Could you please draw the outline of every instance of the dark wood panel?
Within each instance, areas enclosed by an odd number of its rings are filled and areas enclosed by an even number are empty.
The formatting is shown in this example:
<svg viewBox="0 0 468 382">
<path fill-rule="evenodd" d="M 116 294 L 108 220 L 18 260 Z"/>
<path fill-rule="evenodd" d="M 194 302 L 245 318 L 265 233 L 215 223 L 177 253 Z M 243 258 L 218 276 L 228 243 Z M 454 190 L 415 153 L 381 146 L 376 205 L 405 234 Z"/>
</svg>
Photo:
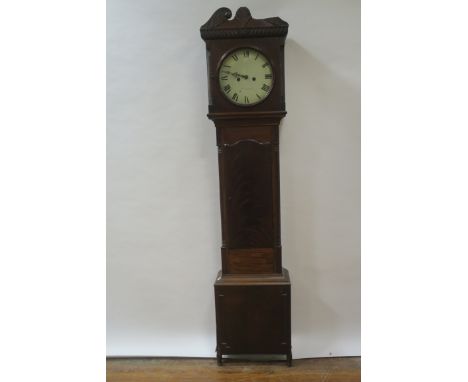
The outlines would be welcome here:
<svg viewBox="0 0 468 382">
<path fill-rule="evenodd" d="M 290 285 L 267 286 L 251 285 L 237 286 L 215 285 L 215 293 L 218 330 L 217 335 L 218 353 L 223 354 L 282 354 L 287 355 L 291 352 L 290 333 L 290 289 Z"/>
<path fill-rule="evenodd" d="M 223 149 L 224 175 L 224 189 L 226 200 L 226 209 L 225 213 L 228 233 L 228 248 L 241 248 L 254 247 L 258 248 L 273 247 L 274 243 L 273 216 L 272 168 L 273 154 L 271 144 L 263 144 L 253 140 L 244 140 L 231 145 L 225 145 Z"/>
<path fill-rule="evenodd" d="M 273 273 L 277 271 L 276 266 L 275 256 L 273 248 L 248 248 L 246 249 L 232 249 L 226 251 L 226 273 L 237 274 L 250 274 Z"/>
</svg>

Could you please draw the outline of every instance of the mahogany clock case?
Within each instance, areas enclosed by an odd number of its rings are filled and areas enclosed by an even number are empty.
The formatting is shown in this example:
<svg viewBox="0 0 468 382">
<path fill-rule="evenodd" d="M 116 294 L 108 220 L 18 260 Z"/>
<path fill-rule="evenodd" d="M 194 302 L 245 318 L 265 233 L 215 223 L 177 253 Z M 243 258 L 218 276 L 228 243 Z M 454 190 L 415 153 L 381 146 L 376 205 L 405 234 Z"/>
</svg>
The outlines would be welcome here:
<svg viewBox="0 0 468 382">
<path fill-rule="evenodd" d="M 223 355 L 238 354 L 283 354 L 291 366 L 291 335 L 290 298 L 291 284 L 287 270 L 282 268 L 279 179 L 279 123 L 285 115 L 284 78 L 284 45 L 289 25 L 278 17 L 259 20 L 252 17 L 248 8 L 240 7 L 232 21 L 230 9 L 219 8 L 201 28 L 201 35 L 206 43 L 209 103 L 207 116 L 215 123 L 218 152 L 222 242 L 221 254 L 222 266 L 214 285 L 216 313 L 218 363 L 222 365 Z M 225 57 L 235 50 L 247 47 L 257 50 L 263 54 L 271 64 L 274 81 L 268 97 L 254 105 L 237 105 L 229 101 L 220 89 L 219 80 L 219 68 Z"/>
</svg>

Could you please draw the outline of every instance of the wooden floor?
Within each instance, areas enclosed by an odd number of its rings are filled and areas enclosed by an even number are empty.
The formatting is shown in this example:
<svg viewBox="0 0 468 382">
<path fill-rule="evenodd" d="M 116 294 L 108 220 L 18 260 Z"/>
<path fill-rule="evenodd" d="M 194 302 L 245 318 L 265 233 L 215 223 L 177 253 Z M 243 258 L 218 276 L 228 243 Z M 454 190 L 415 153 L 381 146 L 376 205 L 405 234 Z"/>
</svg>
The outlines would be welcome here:
<svg viewBox="0 0 468 382">
<path fill-rule="evenodd" d="M 141 359 L 137 358 L 125 359 L 107 359 L 107 382 L 199 382 L 231 381 L 240 382 L 285 382 L 289 381 L 300 382 L 353 382 L 360 381 L 360 357 L 348 357 L 346 358 L 326 358 L 293 360 L 293 367 L 287 368 L 285 361 L 265 362 L 252 362 L 237 360 L 225 360 L 223 366 L 217 366 L 215 359 L 172 358 L 163 358 Z"/>
</svg>

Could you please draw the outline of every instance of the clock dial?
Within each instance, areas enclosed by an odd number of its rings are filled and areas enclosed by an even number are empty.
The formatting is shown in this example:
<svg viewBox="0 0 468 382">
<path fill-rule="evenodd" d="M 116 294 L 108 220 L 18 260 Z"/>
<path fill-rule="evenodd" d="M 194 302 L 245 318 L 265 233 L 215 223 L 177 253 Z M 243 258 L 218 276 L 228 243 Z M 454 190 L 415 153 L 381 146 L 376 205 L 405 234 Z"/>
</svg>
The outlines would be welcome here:
<svg viewBox="0 0 468 382">
<path fill-rule="evenodd" d="M 241 48 L 230 53 L 224 58 L 219 69 L 219 82 L 221 90 L 226 97 L 234 104 L 242 106 L 248 106 L 257 104 L 266 98 L 269 94 L 273 85 L 273 73 L 271 65 L 267 58 L 260 52 L 252 48 Z"/>
</svg>

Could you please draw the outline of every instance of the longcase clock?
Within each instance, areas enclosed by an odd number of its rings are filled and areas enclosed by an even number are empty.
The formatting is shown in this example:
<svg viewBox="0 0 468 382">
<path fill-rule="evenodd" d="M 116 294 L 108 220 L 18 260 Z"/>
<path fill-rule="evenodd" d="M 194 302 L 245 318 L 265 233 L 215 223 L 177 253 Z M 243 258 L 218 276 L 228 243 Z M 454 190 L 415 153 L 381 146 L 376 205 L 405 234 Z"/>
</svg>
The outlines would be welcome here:
<svg viewBox="0 0 468 382">
<path fill-rule="evenodd" d="M 206 52 L 208 72 L 209 109 L 208 118 L 215 123 L 218 152 L 222 232 L 222 245 L 221 250 L 222 268 L 214 283 L 217 333 L 217 363 L 222 364 L 224 355 L 244 354 L 261 354 L 284 355 L 290 367 L 292 358 L 291 351 L 290 279 L 288 272 L 282 265 L 280 225 L 279 130 L 280 121 L 285 115 L 284 56 L 284 45 L 289 25 L 279 18 L 253 19 L 248 8 L 242 7 L 231 20 L 231 11 L 226 8 L 219 8 L 200 29 L 202 38 L 206 43 Z"/>
</svg>

